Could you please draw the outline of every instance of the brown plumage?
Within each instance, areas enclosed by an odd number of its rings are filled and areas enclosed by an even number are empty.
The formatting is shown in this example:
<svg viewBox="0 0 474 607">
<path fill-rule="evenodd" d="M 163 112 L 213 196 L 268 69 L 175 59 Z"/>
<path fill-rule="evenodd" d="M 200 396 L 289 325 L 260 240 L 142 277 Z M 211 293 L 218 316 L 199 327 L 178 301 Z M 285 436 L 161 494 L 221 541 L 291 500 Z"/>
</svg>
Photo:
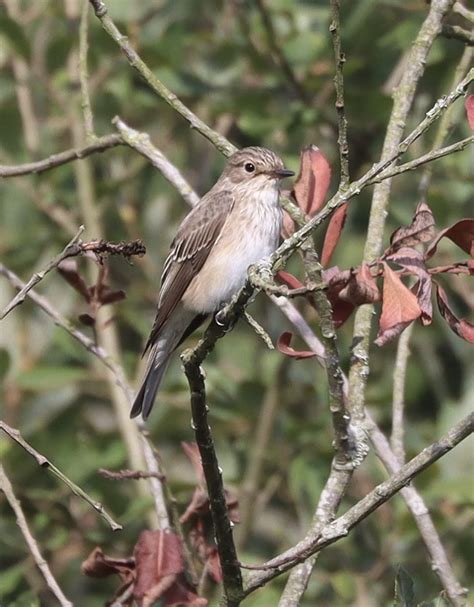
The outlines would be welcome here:
<svg viewBox="0 0 474 607">
<path fill-rule="evenodd" d="M 173 241 L 163 269 L 157 313 L 145 350 L 150 352 L 144 379 L 131 411 L 131 418 L 141 414 L 145 420 L 151 411 L 158 388 L 173 351 L 210 314 L 215 312 L 232 297 L 244 283 L 248 266 L 273 252 L 277 248 L 281 226 L 281 211 L 278 204 L 279 194 L 278 184 L 281 179 L 294 173 L 285 169 L 280 158 L 266 148 L 250 147 L 237 152 L 230 158 L 219 180 L 183 220 Z"/>
</svg>

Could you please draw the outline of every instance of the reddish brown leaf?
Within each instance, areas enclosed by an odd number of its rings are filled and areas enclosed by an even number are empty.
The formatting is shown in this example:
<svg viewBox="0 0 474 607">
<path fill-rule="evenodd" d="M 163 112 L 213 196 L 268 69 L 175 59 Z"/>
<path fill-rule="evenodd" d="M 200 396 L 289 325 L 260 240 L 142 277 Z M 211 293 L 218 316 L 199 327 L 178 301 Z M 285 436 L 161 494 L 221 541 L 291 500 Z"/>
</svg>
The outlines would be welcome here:
<svg viewBox="0 0 474 607">
<path fill-rule="evenodd" d="M 276 278 L 291 289 L 294 289 L 304 287 L 304 284 L 296 277 L 290 273 L 285 271 L 278 271 L 276 274 Z"/>
<path fill-rule="evenodd" d="M 447 296 L 443 288 L 436 282 L 437 292 L 437 301 L 440 312 L 451 328 L 456 334 L 470 343 L 474 343 L 474 325 L 473 325 L 464 319 L 458 319 L 452 311 L 448 303 Z"/>
<path fill-rule="evenodd" d="M 379 330 L 375 344 L 379 346 L 385 345 L 389 341 L 399 334 L 414 320 L 420 316 L 422 312 L 416 297 L 402 282 L 398 274 L 391 269 L 386 263 L 383 263 L 384 269 L 383 302 Z"/>
<path fill-rule="evenodd" d="M 413 248 L 403 247 L 386 258 L 386 259 L 394 262 L 406 270 L 417 276 L 418 281 L 412 289 L 418 299 L 418 303 L 422 311 L 421 320 L 424 325 L 430 324 L 432 320 L 432 303 L 431 299 L 432 285 L 432 278 L 426 266 L 423 254 Z"/>
<path fill-rule="evenodd" d="M 368 303 L 372 303 L 380 300 L 380 294 L 375 280 L 371 273 L 370 268 L 367 263 L 363 263 L 360 268 L 351 269 L 349 282 L 339 293 L 339 298 L 356 306 Z"/>
<path fill-rule="evenodd" d="M 188 442 L 182 441 L 181 446 L 184 452 L 192 464 L 199 482 L 200 484 L 204 486 L 204 471 L 203 471 L 201 458 L 198 446 L 195 442 Z"/>
<path fill-rule="evenodd" d="M 417 207 L 411 223 L 409 226 L 398 228 L 392 235 L 390 239 L 391 246 L 390 251 L 392 252 L 404 246 L 412 246 L 427 242 L 432 239 L 434 232 L 434 218 L 430 209 L 425 202 L 420 202 Z"/>
<path fill-rule="evenodd" d="M 309 216 L 314 215 L 321 207 L 326 198 L 331 176 L 331 168 L 328 161 L 318 147 L 310 145 L 301 152 L 300 159 L 300 171 L 295 183 L 293 191 L 293 195 L 302 211 Z"/>
<path fill-rule="evenodd" d="M 87 313 L 84 313 L 79 315 L 79 321 L 83 324 L 91 327 L 95 325 L 96 319 L 91 315 Z"/>
<path fill-rule="evenodd" d="M 444 236 L 451 240 L 471 257 L 474 257 L 474 218 L 466 218 L 459 221 L 438 233 L 434 239 L 430 244 L 428 249 L 426 252 L 426 258 L 432 257 L 436 251 L 439 242 Z"/>
<path fill-rule="evenodd" d="M 180 539 L 174 532 L 156 531 L 143 531 L 135 547 L 134 554 L 136 565 L 136 581 L 134 589 L 134 598 L 144 607 L 153 605 L 158 599 L 162 600 L 163 607 L 182 606 L 207 606 L 207 601 L 197 595 L 187 581 L 184 572 L 183 546 Z"/>
<path fill-rule="evenodd" d="M 90 302 L 90 291 L 82 277 L 79 274 L 77 261 L 74 259 L 64 259 L 57 267 L 59 274 L 77 291 L 82 295 L 86 302 Z"/>
<path fill-rule="evenodd" d="M 114 291 L 110 289 L 110 287 L 106 285 L 102 285 L 98 295 L 98 300 L 101 305 L 111 304 L 116 302 L 121 301 L 127 297 L 124 290 L 118 290 Z"/>
<path fill-rule="evenodd" d="M 351 274 L 350 270 L 341 271 L 336 265 L 323 271 L 323 280 L 328 284 L 327 292 L 327 296 L 331 304 L 333 312 L 333 321 L 336 328 L 339 328 L 351 315 L 355 308 L 354 304 L 344 300 L 340 299 L 339 294 L 346 286 L 351 278 Z"/>
<path fill-rule="evenodd" d="M 136 575 L 134 558 L 122 559 L 118 559 L 105 555 L 100 547 L 96 547 L 85 561 L 81 564 L 81 570 L 84 575 L 96 578 L 103 578 L 111 575 L 118 574 L 122 582 L 110 601 L 105 605 L 113 605 L 125 595 L 131 598 L 132 587 L 135 582 Z M 119 603 L 127 607 L 131 604 L 131 600 Z"/>
<path fill-rule="evenodd" d="M 326 232 L 321 254 L 321 264 L 323 267 L 327 266 L 330 260 L 341 235 L 346 219 L 348 203 L 344 203 L 332 214 Z"/>
<path fill-rule="evenodd" d="M 291 217 L 286 210 L 283 210 L 283 221 L 281 233 L 282 238 L 285 239 L 292 235 L 295 231 L 296 225 L 294 221 Z"/>
<path fill-rule="evenodd" d="M 311 358 L 317 355 L 313 351 L 298 351 L 291 347 L 290 345 L 293 335 L 291 332 L 285 332 L 280 335 L 277 343 L 277 347 L 279 351 L 287 356 L 297 359 Z"/>
<path fill-rule="evenodd" d="M 467 97 L 465 101 L 465 107 L 467 115 L 469 125 L 472 131 L 474 131 L 474 95 L 472 94 L 468 96 Z"/>
</svg>

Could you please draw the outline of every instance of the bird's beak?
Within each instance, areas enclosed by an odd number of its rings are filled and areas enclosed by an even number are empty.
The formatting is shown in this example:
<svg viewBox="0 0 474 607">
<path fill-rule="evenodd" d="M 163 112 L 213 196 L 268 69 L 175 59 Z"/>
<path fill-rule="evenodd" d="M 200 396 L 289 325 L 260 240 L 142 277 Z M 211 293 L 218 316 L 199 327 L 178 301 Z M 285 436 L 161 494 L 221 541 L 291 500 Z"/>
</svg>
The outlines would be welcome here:
<svg viewBox="0 0 474 607">
<path fill-rule="evenodd" d="M 283 179 L 287 177 L 291 177 L 295 175 L 295 172 L 285 168 L 281 169 L 277 169 L 273 171 L 274 176 L 280 179 Z"/>
</svg>

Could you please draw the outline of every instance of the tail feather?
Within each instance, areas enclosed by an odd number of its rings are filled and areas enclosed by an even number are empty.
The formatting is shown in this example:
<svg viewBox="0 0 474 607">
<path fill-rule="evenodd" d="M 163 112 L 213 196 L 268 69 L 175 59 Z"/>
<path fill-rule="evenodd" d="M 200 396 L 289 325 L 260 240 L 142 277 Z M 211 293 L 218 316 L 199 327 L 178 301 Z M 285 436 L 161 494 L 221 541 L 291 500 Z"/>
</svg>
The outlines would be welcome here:
<svg viewBox="0 0 474 607">
<path fill-rule="evenodd" d="M 152 347 L 149 355 L 148 362 L 143 381 L 135 399 L 130 414 L 131 418 L 137 417 L 141 413 L 144 420 L 148 418 L 154 403 L 157 392 L 173 353 L 186 335 L 190 334 L 186 331 L 191 327 L 195 327 L 195 313 L 181 311 L 173 316 L 163 328 Z"/>
<path fill-rule="evenodd" d="M 162 379 L 169 363 L 170 357 L 169 355 L 157 364 L 151 364 L 147 371 L 130 413 L 131 418 L 137 417 L 141 413 L 144 420 L 148 418 L 154 403 L 157 392 Z"/>
</svg>

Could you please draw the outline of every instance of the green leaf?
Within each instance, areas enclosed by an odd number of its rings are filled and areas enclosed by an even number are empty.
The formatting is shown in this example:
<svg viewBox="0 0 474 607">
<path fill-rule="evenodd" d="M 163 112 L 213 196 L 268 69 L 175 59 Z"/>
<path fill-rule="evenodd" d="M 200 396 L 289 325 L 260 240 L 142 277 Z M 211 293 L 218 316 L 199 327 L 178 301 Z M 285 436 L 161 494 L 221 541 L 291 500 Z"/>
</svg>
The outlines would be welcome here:
<svg viewBox="0 0 474 607">
<path fill-rule="evenodd" d="M 24 59 L 28 61 L 30 58 L 30 48 L 28 40 L 22 28 L 12 19 L 4 13 L 0 15 L 0 36 L 6 39 L 7 43 L 11 50 L 19 55 Z"/>
<path fill-rule="evenodd" d="M 2 348 L 0 348 L 0 382 L 5 377 L 9 369 L 10 365 L 10 357 L 9 353 L 6 349 Z"/>
<path fill-rule="evenodd" d="M 398 567 L 395 583 L 395 594 L 394 607 L 415 607 L 414 583 L 412 579 L 405 569 L 400 564 Z"/>
</svg>

